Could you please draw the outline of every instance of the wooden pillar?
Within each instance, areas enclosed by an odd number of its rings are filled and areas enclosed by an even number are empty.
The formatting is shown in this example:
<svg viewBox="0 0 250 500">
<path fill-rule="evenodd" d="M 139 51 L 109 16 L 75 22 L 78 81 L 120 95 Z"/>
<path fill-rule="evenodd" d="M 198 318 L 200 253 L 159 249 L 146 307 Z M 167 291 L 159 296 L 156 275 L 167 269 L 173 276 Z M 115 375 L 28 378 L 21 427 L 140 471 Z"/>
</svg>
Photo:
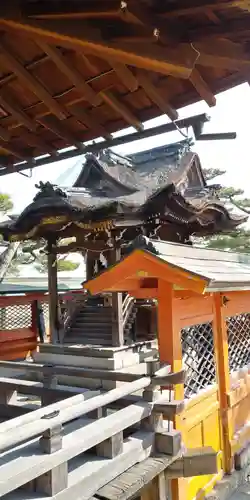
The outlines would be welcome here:
<svg viewBox="0 0 250 500">
<path fill-rule="evenodd" d="M 58 297 L 57 274 L 57 257 L 56 253 L 52 251 L 52 247 L 56 244 L 56 239 L 52 238 L 48 241 L 48 281 L 49 303 L 49 316 L 50 338 L 51 343 L 59 343 L 59 329 L 60 331 L 58 308 Z"/>
<path fill-rule="evenodd" d="M 123 317 L 122 310 L 123 299 L 122 298 L 122 293 L 117 292 L 112 294 L 112 345 L 116 347 L 116 346 L 120 346 L 124 345 Z M 108 259 L 108 265 L 112 265 L 120 261 L 121 255 L 121 251 L 120 247 L 115 247 L 109 252 Z"/>
<path fill-rule="evenodd" d="M 161 363 L 167 363 L 171 365 L 172 372 L 176 372 L 182 370 L 182 357 L 181 330 L 179 320 L 178 311 L 175 310 L 173 296 L 173 286 L 163 280 L 158 279 L 158 337 L 159 355 Z M 186 494 L 187 488 L 185 479 L 173 479 L 171 482 L 171 500 L 186 500 Z M 184 400 L 184 384 L 175 385 L 174 392 L 174 400 Z M 181 431 L 183 436 L 183 426 L 181 416 L 176 416 L 174 420 L 174 425 L 175 429 Z"/>
<path fill-rule="evenodd" d="M 92 252 L 88 251 L 87 252 L 85 256 L 86 274 L 86 280 L 88 281 L 92 279 L 94 275 L 94 255 Z"/>
<path fill-rule="evenodd" d="M 215 293 L 213 296 L 213 328 L 214 344 L 216 367 L 218 390 L 219 396 L 220 412 L 221 428 L 223 452 L 223 468 L 225 473 L 231 473 L 233 466 L 233 460 L 231 448 L 232 432 L 232 425 L 228 409 L 228 400 L 227 395 L 230 390 L 230 376 L 228 350 L 228 339 L 226 321 L 223 304 L 223 296 L 219 293 Z"/>
</svg>

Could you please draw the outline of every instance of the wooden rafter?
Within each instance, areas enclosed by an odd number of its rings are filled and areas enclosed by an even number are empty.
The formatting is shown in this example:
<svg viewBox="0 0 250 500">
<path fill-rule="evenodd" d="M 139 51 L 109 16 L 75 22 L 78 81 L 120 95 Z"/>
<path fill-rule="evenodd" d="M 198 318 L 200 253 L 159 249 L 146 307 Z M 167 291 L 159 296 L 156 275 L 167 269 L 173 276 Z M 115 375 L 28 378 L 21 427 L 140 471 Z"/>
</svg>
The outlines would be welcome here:
<svg viewBox="0 0 250 500">
<path fill-rule="evenodd" d="M 8 47 L 7 43 L 1 39 L 0 44 L 0 50 L 1 56 L 6 64 L 12 72 L 16 74 L 33 93 L 45 103 L 48 107 L 60 120 L 66 118 L 67 114 L 63 107 L 56 102 L 49 93 L 37 79 L 27 71 L 24 67 L 20 62 L 10 47 Z"/>
<path fill-rule="evenodd" d="M 86 83 L 83 78 L 78 71 L 74 68 L 69 60 L 62 53 L 58 48 L 50 46 L 49 44 L 39 39 L 39 42 L 37 42 L 44 51 L 56 65 L 62 73 L 66 75 L 71 83 L 76 87 L 84 98 L 94 106 L 100 105 L 101 101 L 100 96 Z"/>
<path fill-rule="evenodd" d="M 220 2 L 216 1 L 211 2 L 206 0 L 204 1 L 196 0 L 186 6 L 184 1 L 181 6 L 177 6 L 176 8 L 170 10 L 170 9 L 161 14 L 162 16 L 168 18 L 173 18 L 192 15 L 199 14 L 204 12 L 204 10 L 209 10 L 214 11 L 225 10 L 234 8 L 239 2 L 236 0 L 225 0 Z"/>
<path fill-rule="evenodd" d="M 36 130 L 37 126 L 34 120 L 31 119 L 28 115 L 28 114 L 23 111 L 14 97 L 9 94 L 5 89 L 1 88 L 0 91 L 0 105 L 9 113 L 21 124 L 25 126 L 27 128 L 32 131 Z"/>
<path fill-rule="evenodd" d="M 93 28 L 79 20 L 74 20 L 69 22 L 61 21 L 36 20 L 12 16 L 11 18 L 0 18 L 0 25 L 25 31 L 31 35 L 38 36 L 51 43 L 72 48 L 76 50 L 82 49 L 87 53 L 91 53 L 105 59 L 113 59 L 128 65 L 134 66 L 168 75 L 184 78 L 188 78 L 196 58 L 195 50 L 194 52 L 191 47 L 166 48 L 155 44 L 138 44 L 137 46 L 126 43 L 109 42 L 102 40 L 99 30 Z"/>
<path fill-rule="evenodd" d="M 9 141 L 3 142 L 1 139 L 1 130 L 0 132 L 0 148 L 4 149 L 7 152 L 17 158 L 17 160 L 27 160 L 28 158 L 28 157 L 27 153 L 15 146 L 14 147 L 13 141 L 7 140 Z"/>
<path fill-rule="evenodd" d="M 126 86 L 128 90 L 132 92 L 136 91 L 138 88 L 138 82 L 136 78 L 133 73 L 126 65 L 114 60 L 110 60 L 108 61 L 121 80 L 124 86 Z"/>
<path fill-rule="evenodd" d="M 68 107 L 72 113 L 78 120 L 86 125 L 90 128 L 92 128 L 96 130 L 100 135 L 100 136 L 105 138 L 106 139 L 111 139 L 112 135 L 98 122 L 96 118 L 95 118 L 88 112 L 78 105 L 80 104 L 72 104 Z"/>
<path fill-rule="evenodd" d="M 163 43 L 172 43 L 176 40 L 178 40 L 180 31 L 172 29 L 168 24 L 166 26 L 166 21 L 158 16 L 154 16 L 150 10 L 146 5 L 141 6 L 139 3 L 130 2 L 127 7 L 129 12 L 141 23 L 151 30 L 152 34 L 156 28 L 157 29 L 159 38 Z M 201 97 L 203 99 L 207 102 L 209 106 L 213 106 L 217 103 L 215 97 L 202 77 L 197 69 L 191 73 L 190 80 Z M 146 88 L 144 85 L 143 87 L 145 91 L 153 101 L 158 105 L 161 110 L 166 109 L 167 104 L 164 105 L 164 103 L 157 91 L 156 92 L 150 82 L 146 82 Z M 170 108 L 170 112 L 164 111 L 170 118 L 174 119 L 172 111 Z M 200 53 L 196 53 L 198 61 L 199 54 Z M 185 27 L 184 34 L 186 31 Z"/>
<path fill-rule="evenodd" d="M 10 139 L 10 135 L 9 131 L 5 128 L 1 126 L 0 127 L 0 137 L 3 141 L 8 142 Z"/>
<path fill-rule="evenodd" d="M 236 69 L 241 70 L 246 69 L 250 67 L 250 61 L 249 56 L 244 50 L 240 44 L 237 44 L 227 40 L 211 40 L 205 39 L 204 41 L 198 42 L 193 43 L 194 48 L 198 51 L 199 55 L 198 61 L 200 65 L 210 67 L 215 67 L 229 69 Z"/>
<path fill-rule="evenodd" d="M 100 94 L 104 101 L 110 106 L 125 119 L 127 123 L 135 128 L 136 130 L 141 131 L 143 130 L 143 125 L 141 122 L 134 114 L 125 104 L 121 102 L 109 91 L 103 91 L 105 92 L 100 92 Z"/>
<path fill-rule="evenodd" d="M 22 137 L 23 141 L 32 147 L 38 149 L 41 153 L 46 154 L 50 154 L 54 160 L 57 156 L 57 151 L 55 147 L 51 144 L 46 141 L 41 137 L 34 133 L 31 133 L 27 131 L 23 131 L 22 133 Z"/>
<path fill-rule="evenodd" d="M 77 148 L 81 150 L 85 149 L 84 148 L 81 142 L 75 138 L 74 134 L 71 133 L 65 123 L 65 122 L 58 121 L 55 116 L 50 115 L 52 116 L 48 116 L 41 118 L 38 119 L 39 123 L 45 127 L 46 128 L 50 130 L 59 137 L 65 140 L 68 145 L 73 145 Z"/>
<path fill-rule="evenodd" d="M 190 76 L 190 81 L 204 101 L 211 107 L 216 105 L 216 99 L 213 93 L 210 89 L 209 87 L 202 77 L 199 71 L 195 68 L 194 68 Z"/>
<path fill-rule="evenodd" d="M 172 120 L 176 120 L 178 117 L 178 112 L 168 103 L 166 98 L 162 94 L 159 89 L 156 88 L 145 71 L 141 70 L 137 70 L 136 75 L 139 83 L 144 90 L 150 99 L 158 106 L 160 110 L 168 116 Z"/>
</svg>

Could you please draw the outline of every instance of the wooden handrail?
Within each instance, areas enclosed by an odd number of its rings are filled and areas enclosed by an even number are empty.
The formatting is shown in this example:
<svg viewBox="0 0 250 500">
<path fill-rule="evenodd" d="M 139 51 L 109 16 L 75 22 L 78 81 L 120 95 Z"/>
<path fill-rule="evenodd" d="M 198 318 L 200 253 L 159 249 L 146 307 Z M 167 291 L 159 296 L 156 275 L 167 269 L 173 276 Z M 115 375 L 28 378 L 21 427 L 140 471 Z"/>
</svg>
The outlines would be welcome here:
<svg viewBox="0 0 250 500">
<path fill-rule="evenodd" d="M 113 402 L 133 393 L 146 388 L 151 384 L 151 377 L 143 377 L 136 381 L 127 383 L 118 388 L 111 390 L 105 394 L 101 394 L 78 404 L 71 406 L 70 401 L 71 397 L 67 399 L 68 405 L 67 407 L 53 413 L 49 412 L 44 409 L 44 416 L 37 421 L 36 416 L 34 411 L 34 420 L 24 426 L 19 426 L 13 429 L 11 433 L 0 434 L 0 448 L 1 452 L 10 447 L 16 445 L 40 435 L 48 429 L 51 429 L 58 425 L 64 424 L 100 408 L 102 408 Z M 146 412 L 145 417 L 151 413 L 152 408 L 145 407 Z M 110 435 L 112 435 L 112 429 L 110 429 Z M 126 428 L 125 424 L 122 428 Z"/>
</svg>

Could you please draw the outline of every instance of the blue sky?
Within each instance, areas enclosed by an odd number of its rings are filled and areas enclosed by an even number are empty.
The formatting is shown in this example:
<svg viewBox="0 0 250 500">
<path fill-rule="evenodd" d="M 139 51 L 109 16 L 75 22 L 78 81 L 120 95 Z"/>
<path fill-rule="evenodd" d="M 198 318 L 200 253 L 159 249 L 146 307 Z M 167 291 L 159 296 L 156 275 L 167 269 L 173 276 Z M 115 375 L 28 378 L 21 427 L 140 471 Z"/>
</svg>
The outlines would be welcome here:
<svg viewBox="0 0 250 500">
<path fill-rule="evenodd" d="M 221 94 L 217 96 L 217 106 L 210 109 L 203 101 L 179 110 L 180 118 L 206 112 L 211 116 L 211 122 L 205 125 L 205 132 L 216 132 L 237 131 L 237 140 L 227 141 L 197 142 L 193 149 L 199 154 L 203 167 L 214 167 L 226 170 L 226 174 L 220 180 L 223 184 L 243 188 L 246 195 L 250 197 L 250 160 L 249 156 L 250 144 L 249 120 L 250 112 L 250 89 L 248 84 L 244 84 Z M 60 162 L 39 167 L 33 170 L 32 177 L 28 178 L 18 174 L 7 175 L 0 178 L 0 190 L 10 194 L 14 203 L 14 210 L 17 214 L 31 201 L 36 192 L 35 184 L 41 181 L 49 181 L 54 182 L 65 170 L 79 161 L 80 157 L 66 160 Z M 183 139 L 177 131 L 170 134 L 165 134 L 114 148 L 115 151 L 121 154 L 127 154 L 151 148 Z M 146 123 L 146 128 L 169 122 L 165 115 Z M 128 133 L 133 129 L 127 129 Z"/>
</svg>

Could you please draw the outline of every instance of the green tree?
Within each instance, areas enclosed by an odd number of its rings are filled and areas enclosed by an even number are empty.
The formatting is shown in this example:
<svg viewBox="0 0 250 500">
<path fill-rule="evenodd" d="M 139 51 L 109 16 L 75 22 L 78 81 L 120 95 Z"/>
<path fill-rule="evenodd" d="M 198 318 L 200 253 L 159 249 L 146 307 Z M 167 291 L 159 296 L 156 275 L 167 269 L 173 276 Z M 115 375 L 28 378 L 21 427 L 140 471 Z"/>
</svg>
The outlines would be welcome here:
<svg viewBox="0 0 250 500">
<path fill-rule="evenodd" d="M 11 210 L 12 210 L 13 206 L 13 203 L 11 199 L 10 195 L 3 193 L 0 192 L 0 217 L 2 213 L 2 215 L 4 215 Z"/>
<path fill-rule="evenodd" d="M 47 273 L 47 256 L 45 250 L 46 241 L 31 242 L 31 241 L 18 244 L 16 243 L 4 243 L 0 235 L 1 245 L 6 247 L 4 251 L 0 255 L 0 282 L 4 277 L 5 275 L 14 276 L 18 276 L 20 271 L 20 265 L 24 265 L 33 264 L 36 269 L 41 273 Z M 58 256 L 57 260 L 58 272 L 67 271 L 73 271 L 79 267 L 79 263 L 67 259 L 67 255 Z M 9 194 L 0 193 L 0 218 L 5 215 L 13 209 L 13 203 Z"/>
<path fill-rule="evenodd" d="M 244 225 L 236 229 L 236 230 L 226 234 L 221 234 L 210 237 L 203 240 L 203 244 L 208 248 L 246 253 L 250 253 L 250 230 L 245 228 Z M 236 189 L 232 187 L 224 187 L 216 184 L 216 196 L 231 210 L 235 207 L 244 214 L 250 215 L 250 199 L 244 197 L 244 189 Z M 209 182 L 225 173 L 225 171 L 209 168 L 211 169 L 203 169 L 204 176 Z"/>
<path fill-rule="evenodd" d="M 42 240 L 34 242 L 30 241 L 23 243 L 19 257 L 20 264 L 33 264 L 36 270 L 37 270 L 41 273 L 47 273 L 48 269 L 48 261 L 46 249 L 46 242 Z M 57 266 L 58 272 L 69 271 L 74 271 L 79 267 L 79 263 L 71 261 L 67 259 L 67 254 L 63 255 L 57 255 Z M 63 245 L 70 243 L 70 238 L 66 239 L 62 239 L 61 242 Z"/>
</svg>

